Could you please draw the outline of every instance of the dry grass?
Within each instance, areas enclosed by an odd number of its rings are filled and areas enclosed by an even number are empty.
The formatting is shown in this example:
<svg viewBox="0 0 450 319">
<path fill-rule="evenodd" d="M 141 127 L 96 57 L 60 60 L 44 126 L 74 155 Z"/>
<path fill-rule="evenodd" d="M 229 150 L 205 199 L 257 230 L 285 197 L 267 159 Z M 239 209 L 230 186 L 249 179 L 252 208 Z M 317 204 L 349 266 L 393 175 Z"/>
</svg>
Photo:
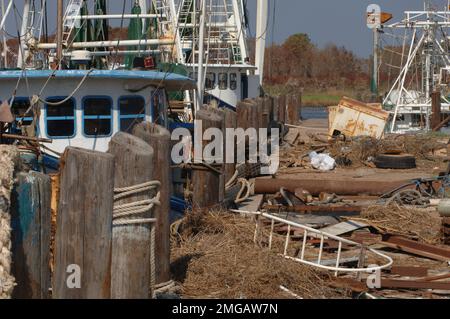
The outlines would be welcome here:
<svg viewBox="0 0 450 319">
<path fill-rule="evenodd" d="M 435 152 L 445 148 L 446 144 L 442 142 L 440 137 L 427 134 L 418 135 L 387 135 L 384 139 L 380 140 L 370 137 L 358 137 L 351 139 L 343 140 L 337 140 L 330 145 L 329 151 L 333 157 L 345 157 L 352 161 L 352 166 L 362 166 L 369 157 L 374 157 L 379 154 L 388 153 L 404 153 L 414 155 L 420 162 L 421 166 L 427 161 L 432 165 L 439 159 L 435 156 Z"/>
<path fill-rule="evenodd" d="M 328 273 L 319 272 L 312 268 L 283 258 L 268 250 L 257 246 L 253 243 L 254 223 L 249 219 L 232 214 L 215 212 L 189 213 L 180 226 L 172 244 L 172 262 L 173 275 L 182 284 L 183 298 L 247 298 L 251 299 L 260 298 L 292 298 L 292 296 L 281 290 L 280 285 L 284 286 L 296 294 L 304 298 L 344 298 L 348 292 L 337 290 L 328 286 L 330 278 Z"/>
<path fill-rule="evenodd" d="M 438 213 L 434 209 L 414 208 L 409 208 L 401 207 L 396 204 L 393 204 L 387 207 L 383 206 L 372 206 L 365 209 L 361 212 L 361 218 L 353 218 L 367 223 L 383 231 L 406 236 L 416 238 L 421 242 L 432 244 L 440 243 L 441 239 L 441 228 L 442 220 Z"/>
</svg>

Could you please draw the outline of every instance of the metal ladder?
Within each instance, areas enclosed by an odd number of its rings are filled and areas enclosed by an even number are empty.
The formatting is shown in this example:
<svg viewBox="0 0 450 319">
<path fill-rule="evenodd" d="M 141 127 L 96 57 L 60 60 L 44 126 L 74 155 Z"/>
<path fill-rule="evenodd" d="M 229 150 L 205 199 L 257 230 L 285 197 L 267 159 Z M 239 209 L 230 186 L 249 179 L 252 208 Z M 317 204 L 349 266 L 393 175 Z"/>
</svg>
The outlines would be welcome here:
<svg viewBox="0 0 450 319">
<path fill-rule="evenodd" d="M 83 0 L 70 0 L 69 4 L 67 6 L 63 20 L 63 27 L 62 44 L 67 45 L 69 41 L 71 35 L 77 21 L 73 19 L 69 19 L 69 17 L 79 16 L 81 8 L 83 4 Z"/>
<path fill-rule="evenodd" d="M 178 16 L 178 22 L 180 30 L 180 35 L 183 37 L 184 32 L 187 28 L 187 23 L 189 16 L 193 14 L 192 13 L 191 9 L 193 4 L 193 0 L 183 0 L 180 9 Z M 195 8 L 192 9 L 195 10 Z"/>
<path fill-rule="evenodd" d="M 270 221 L 270 229 L 268 237 L 268 245 L 269 251 L 273 246 L 273 240 L 275 223 L 284 224 L 287 228 L 287 233 L 285 237 L 283 251 L 280 255 L 287 259 L 311 266 L 326 270 L 334 271 L 336 277 L 339 272 L 344 273 L 355 273 L 359 276 L 363 273 L 368 273 L 378 271 L 391 266 L 393 262 L 392 258 L 376 250 L 359 243 L 334 235 L 291 221 L 263 212 L 253 212 L 238 210 L 231 210 L 232 212 L 250 215 L 254 215 L 256 224 L 254 238 L 256 244 L 262 232 L 262 221 L 266 220 Z M 352 246 L 359 251 L 358 258 L 359 261 L 357 267 L 349 268 L 340 266 L 346 260 L 341 256 L 343 244 Z M 336 241 L 338 246 L 335 258 L 331 259 L 332 266 L 327 265 L 331 260 L 324 261 L 323 258 L 324 240 Z M 303 232 L 302 236 L 303 238 L 301 248 L 298 253 L 289 254 L 289 246 L 292 241 L 291 231 L 295 229 Z M 308 259 L 306 255 L 308 237 L 319 238 L 320 242 L 318 251 L 316 252 L 317 258 L 313 260 L 310 258 Z M 368 253 L 380 259 L 384 259 L 384 264 L 377 266 L 372 266 L 364 267 L 364 264 Z"/>
</svg>

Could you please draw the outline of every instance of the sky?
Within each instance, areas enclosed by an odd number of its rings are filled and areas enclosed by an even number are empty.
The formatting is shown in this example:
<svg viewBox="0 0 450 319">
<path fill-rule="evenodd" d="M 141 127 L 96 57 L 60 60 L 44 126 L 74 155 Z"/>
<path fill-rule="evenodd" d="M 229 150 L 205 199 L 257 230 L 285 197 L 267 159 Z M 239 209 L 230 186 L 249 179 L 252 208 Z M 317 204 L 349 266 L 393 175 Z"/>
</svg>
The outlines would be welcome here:
<svg viewBox="0 0 450 319">
<path fill-rule="evenodd" d="M 296 33 L 307 33 L 315 44 L 321 47 L 331 43 L 348 48 L 361 57 L 368 57 L 372 49 L 372 34 L 366 25 L 365 14 L 367 6 L 372 3 L 379 4 L 384 12 L 392 13 L 395 21 L 402 19 L 404 10 L 422 10 L 424 0 L 302 0 L 269 0 L 269 34 L 267 46 L 273 42 L 281 43 L 289 36 Z M 256 0 L 247 0 L 250 19 L 250 29 L 253 36 L 256 28 Z M 55 27 L 56 0 L 47 0 L 49 4 L 49 25 Z M 118 0 L 109 0 L 110 10 L 120 14 L 123 2 Z M 12 14 L 6 24 L 8 32 L 16 34 L 16 23 Z M 441 9 L 447 5 L 447 0 L 434 0 L 430 1 Z M 23 0 L 13 0 L 17 7 L 22 9 Z M 127 0 L 129 8 L 133 0 Z"/>
</svg>

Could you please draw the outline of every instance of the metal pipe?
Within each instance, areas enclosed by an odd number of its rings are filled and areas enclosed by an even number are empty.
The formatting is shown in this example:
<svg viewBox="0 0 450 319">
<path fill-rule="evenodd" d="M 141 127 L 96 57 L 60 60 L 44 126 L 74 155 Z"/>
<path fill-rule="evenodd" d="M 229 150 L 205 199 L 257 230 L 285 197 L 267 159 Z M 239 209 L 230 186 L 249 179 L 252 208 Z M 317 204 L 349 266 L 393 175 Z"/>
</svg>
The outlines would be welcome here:
<svg viewBox="0 0 450 319">
<path fill-rule="evenodd" d="M 380 196 L 394 189 L 410 182 L 410 180 L 386 181 L 362 181 L 350 179 L 332 180 L 308 179 L 279 179 L 255 178 L 255 194 L 273 194 L 279 191 L 282 186 L 293 193 L 298 188 L 302 188 L 307 190 L 314 196 L 316 196 L 323 192 L 333 193 L 337 195 L 355 195 L 364 194 Z"/>
<path fill-rule="evenodd" d="M 156 18 L 165 17 L 165 15 L 157 14 L 123 14 L 125 15 L 117 14 L 107 14 L 105 15 L 94 15 L 74 16 L 68 17 L 65 19 L 70 20 L 95 20 L 100 19 L 98 20 L 113 19 L 124 19 L 143 18 L 141 19 L 148 18 Z"/>
<path fill-rule="evenodd" d="M 107 50 L 109 51 L 100 51 L 90 52 L 89 54 L 92 56 L 111 56 L 118 55 L 137 54 L 146 55 L 161 54 L 161 50 L 149 50 L 145 51 L 141 50 L 130 50 L 116 51 L 110 50 L 112 51 Z M 69 52 L 67 52 L 63 54 L 65 55 L 63 56 L 67 56 L 71 57 L 73 53 Z"/>
<path fill-rule="evenodd" d="M 168 39 L 144 39 L 140 40 L 118 40 L 102 41 L 80 42 L 75 42 L 70 45 L 70 48 L 91 48 L 104 47 L 127 46 L 131 46 L 140 45 L 144 46 L 157 45 L 169 45 L 174 43 L 174 40 Z M 37 45 L 39 49 L 55 49 L 58 45 L 55 43 L 41 43 Z"/>
</svg>

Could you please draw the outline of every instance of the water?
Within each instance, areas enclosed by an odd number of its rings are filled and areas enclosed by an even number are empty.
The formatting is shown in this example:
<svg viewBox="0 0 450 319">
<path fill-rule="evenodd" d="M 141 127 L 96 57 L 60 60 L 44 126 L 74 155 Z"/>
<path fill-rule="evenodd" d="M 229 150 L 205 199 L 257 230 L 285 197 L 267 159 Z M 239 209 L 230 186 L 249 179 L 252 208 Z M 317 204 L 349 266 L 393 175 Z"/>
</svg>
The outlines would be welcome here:
<svg viewBox="0 0 450 319">
<path fill-rule="evenodd" d="M 327 107 L 302 107 L 301 110 L 301 115 L 302 119 L 306 120 L 311 119 L 327 119 L 328 117 Z"/>
</svg>

